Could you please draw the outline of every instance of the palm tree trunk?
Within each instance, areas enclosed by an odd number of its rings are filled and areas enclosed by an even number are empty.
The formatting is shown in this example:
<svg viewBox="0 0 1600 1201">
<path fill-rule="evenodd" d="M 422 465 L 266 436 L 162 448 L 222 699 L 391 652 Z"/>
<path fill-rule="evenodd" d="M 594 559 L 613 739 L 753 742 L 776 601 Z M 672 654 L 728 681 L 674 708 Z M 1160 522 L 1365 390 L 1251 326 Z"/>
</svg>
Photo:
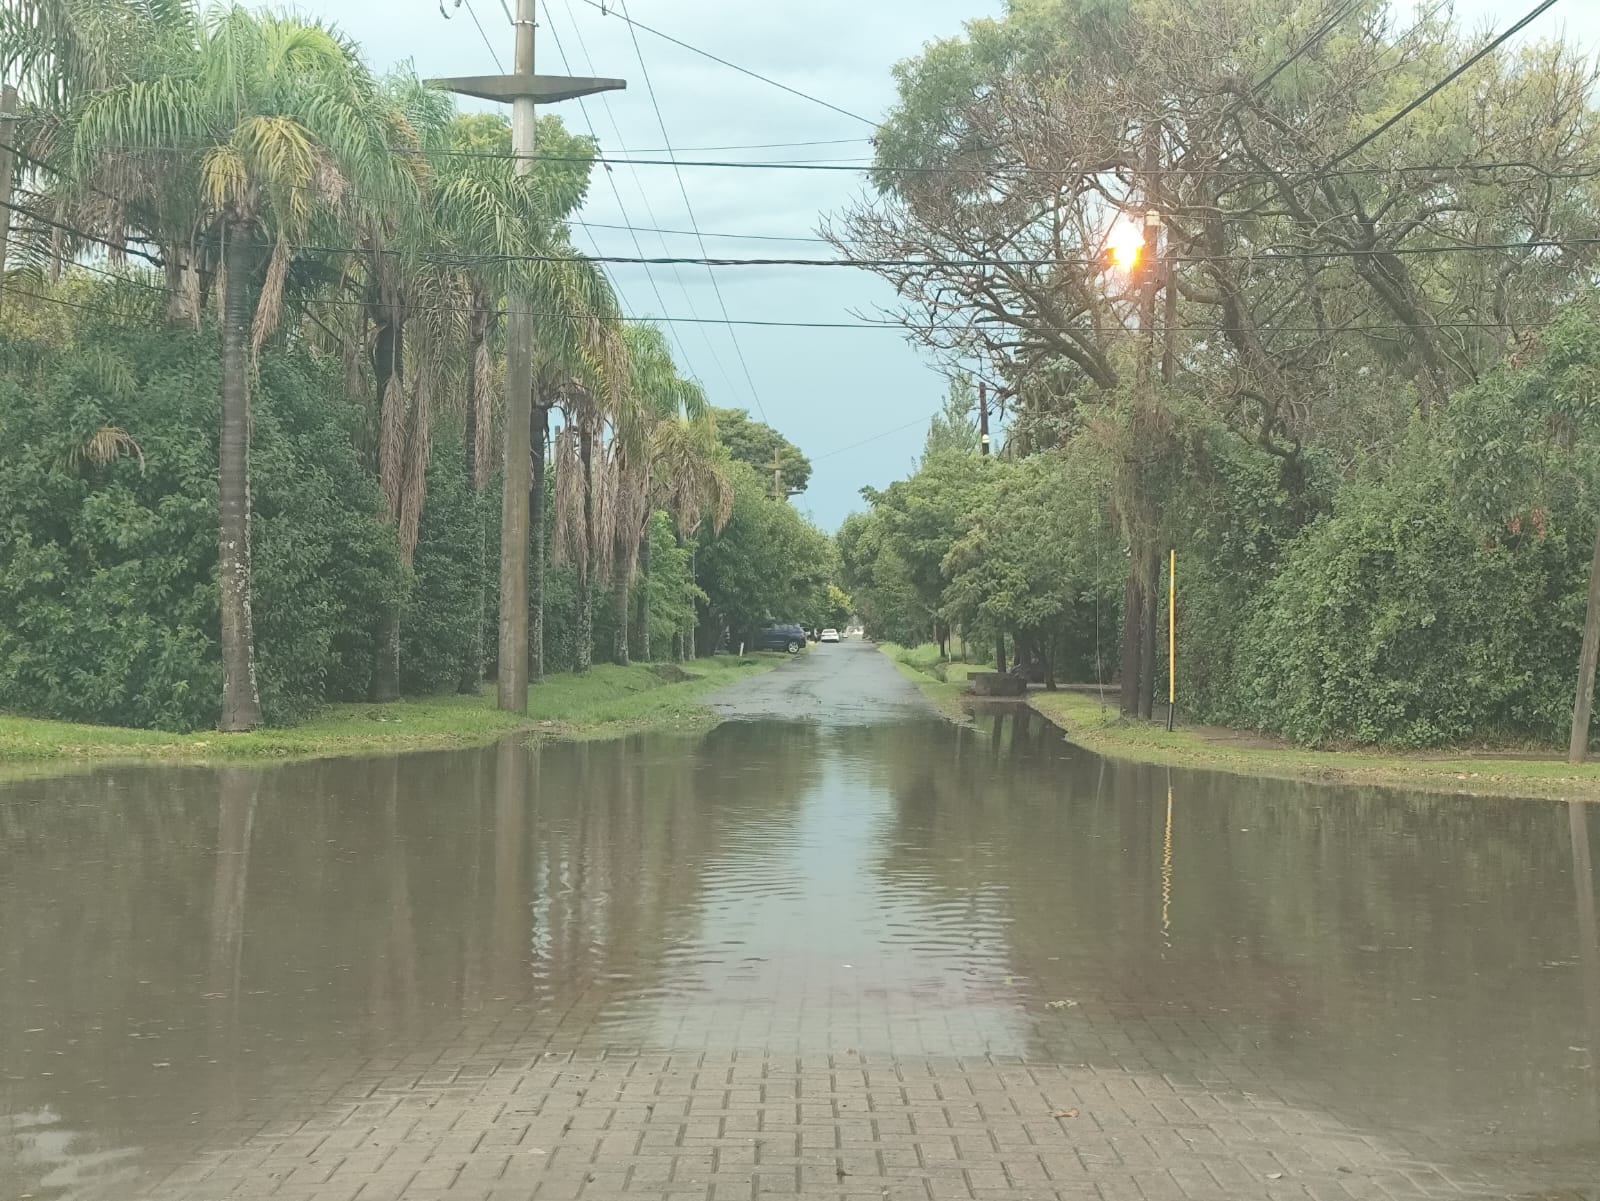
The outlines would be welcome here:
<svg viewBox="0 0 1600 1201">
<path fill-rule="evenodd" d="M 226 234 L 227 280 L 222 328 L 222 385 L 219 448 L 219 570 L 221 589 L 221 646 L 223 666 L 223 692 L 219 728 L 226 732 L 249 732 L 262 722 L 255 668 L 251 592 L 250 498 L 249 454 L 250 404 L 247 352 L 252 316 L 252 289 L 260 255 L 252 231 L 231 228 Z"/>
<path fill-rule="evenodd" d="M 585 548 L 578 562 L 579 589 L 576 658 L 576 670 L 580 673 L 587 673 L 592 666 L 593 642 L 594 567 L 599 550 L 595 543 L 595 524 L 592 465 L 592 435 L 586 426 L 580 432 L 580 455 L 583 474 Z"/>
<path fill-rule="evenodd" d="M 381 601 L 376 622 L 372 671 L 369 683 L 369 702 L 388 703 L 398 700 L 400 693 L 399 673 L 401 605 L 400 596 L 390 596 Z M 393 311 L 385 311 L 380 316 L 373 351 L 373 364 L 376 389 L 380 410 L 391 403 L 403 403 L 399 395 L 391 396 L 391 384 L 400 381 L 403 355 L 403 328 L 400 317 Z M 397 523 L 400 506 L 398 496 L 390 495 L 388 507 L 392 519 Z M 390 488 L 398 487 L 397 482 L 391 482 Z M 380 424 L 388 418 L 380 417 Z"/>
<path fill-rule="evenodd" d="M 545 492 L 549 407 L 536 402 L 532 405 L 530 428 L 531 466 L 531 484 L 529 500 L 530 550 L 530 604 L 529 667 L 530 683 L 543 683 L 545 676 L 544 627 L 546 591 L 546 505 Z"/>
<path fill-rule="evenodd" d="M 650 629 L 651 605 L 650 596 L 651 543 L 650 538 L 651 529 L 648 521 L 640 545 L 638 559 L 639 575 L 637 616 L 635 622 L 634 644 L 638 658 L 645 663 L 652 660 Z"/>
<path fill-rule="evenodd" d="M 486 647 L 484 619 L 487 595 L 487 528 L 483 506 L 483 490 L 480 486 L 477 473 L 478 409 L 479 401 L 477 363 L 486 334 L 487 316 L 474 313 L 470 327 L 469 368 L 466 374 L 466 388 L 463 448 L 465 470 L 473 491 L 472 510 L 478 535 L 478 544 L 475 568 L 477 585 L 474 591 L 473 635 L 468 648 L 468 661 L 464 664 L 458 687 L 459 693 L 475 695 L 481 690 Z"/>
<path fill-rule="evenodd" d="M 625 580 L 625 574 L 619 571 L 613 582 L 612 596 L 614 615 L 613 661 L 620 666 L 628 666 L 630 661 L 629 632 L 630 608 L 629 587 Z"/>
</svg>

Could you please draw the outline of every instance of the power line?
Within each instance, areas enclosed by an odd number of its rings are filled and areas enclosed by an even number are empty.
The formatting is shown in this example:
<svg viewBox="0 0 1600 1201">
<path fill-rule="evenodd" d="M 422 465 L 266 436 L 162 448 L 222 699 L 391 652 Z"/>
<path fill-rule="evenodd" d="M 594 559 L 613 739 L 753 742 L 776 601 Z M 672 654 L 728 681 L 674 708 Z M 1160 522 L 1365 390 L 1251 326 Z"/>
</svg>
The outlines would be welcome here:
<svg viewBox="0 0 1600 1201">
<path fill-rule="evenodd" d="M 628 26 L 649 98 L 660 128 L 663 141 L 669 148 L 669 157 L 675 159 L 670 150 L 671 142 L 662 113 L 634 26 L 630 19 Z M 728 332 L 751 395 L 764 422 L 768 420 L 760 396 L 738 337 L 730 322 Z M 702 255 L 706 255 L 706 248 L 681 172 L 675 169 L 675 175 L 691 227 L 695 233 Z M 711 264 L 707 263 L 707 272 L 712 284 L 713 292 L 725 322 L 729 320 L 729 313 L 717 277 L 711 269 Z M 622 14 L 626 18 L 625 8 Z"/>
<path fill-rule="evenodd" d="M 563 0 L 567 15 L 590 74 L 594 71 L 594 60 L 588 49 L 581 25 L 572 9 L 570 0 Z M 713 364 L 732 394 L 734 389 L 707 331 L 701 330 L 702 337 Z M 632 226 L 614 174 L 608 167 L 604 173 L 624 222 Z M 653 206 L 637 170 L 633 168 L 631 175 L 652 225 L 657 224 Z M 669 333 L 691 378 L 701 379 L 676 331 L 669 328 Z M 677 266 L 672 265 L 672 275 L 692 315 L 697 315 L 694 300 Z M 618 142 L 623 141 L 621 131 L 607 94 L 601 93 L 599 99 Z M 658 281 L 647 267 L 647 275 L 659 307 L 666 310 Z M 599 138 L 586 105 L 580 99 L 580 107 L 597 147 Z M 637 254 L 643 257 L 642 245 L 636 232 L 630 229 L 630 236 Z M 550 18 L 549 4 L 546 0 L 546 18 Z M 662 250 L 667 249 L 667 242 L 662 238 Z"/>
<path fill-rule="evenodd" d="M 1332 167 L 1353 155 L 1410 114 L 1553 6 L 1558 0 L 1542 0 L 1532 10 L 1477 52 L 1378 126 L 1328 162 L 1327 166 Z"/>
<path fill-rule="evenodd" d="M 740 73 L 835 112 L 876 128 L 879 123 L 868 118 L 737 64 L 634 19 L 624 10 L 620 11 L 596 0 L 582 0 L 605 15 L 618 17 L 628 24 L 637 46 L 636 30 L 641 30 Z"/>
<path fill-rule="evenodd" d="M 810 458 L 810 461 L 814 464 L 869 444 L 907 429 L 930 422 L 937 414 L 922 416 L 904 424 L 868 437 L 843 447 Z"/>
<path fill-rule="evenodd" d="M 960 332 L 964 327 L 900 320 L 829 322 L 705 318 L 665 315 L 611 314 L 540 309 L 535 316 L 608 320 L 617 322 L 734 325 L 789 329 L 882 330 L 901 332 Z M 1264 324 L 1252 327 L 1205 324 L 1176 325 L 1173 331 L 1214 336 L 1237 332 L 1331 334 L 1391 334 L 1408 330 L 1535 330 L 1549 327 L 1557 318 L 1530 322 L 1488 321 L 1395 322 L 1354 325 L 1317 326 Z M 1118 335 L 1126 332 L 1125 326 L 1089 324 L 1028 327 L 1026 332 Z M 76 261 L 72 266 L 165 297 L 168 289 L 145 282 L 127 274 Z M 318 296 L 300 302 L 308 307 L 365 308 L 368 301 Z M 499 306 L 441 305 L 429 307 L 438 312 L 506 314 L 506 310 Z M 54 302 L 53 298 L 36 295 L 37 299 Z"/>
<path fill-rule="evenodd" d="M 499 56 L 474 10 L 471 0 L 460 0 L 464 4 L 472 21 L 496 65 L 497 70 L 504 74 L 504 69 Z"/>
<path fill-rule="evenodd" d="M 811 235 L 770 235 L 709 231 L 701 231 L 698 236 L 713 238 L 781 242 L 833 244 L 827 239 Z M 590 229 L 600 229 L 621 231 L 630 230 L 680 236 L 697 236 L 696 231 L 666 228 L 612 224 L 596 222 L 569 220 L 568 224 L 578 225 Z"/>
</svg>

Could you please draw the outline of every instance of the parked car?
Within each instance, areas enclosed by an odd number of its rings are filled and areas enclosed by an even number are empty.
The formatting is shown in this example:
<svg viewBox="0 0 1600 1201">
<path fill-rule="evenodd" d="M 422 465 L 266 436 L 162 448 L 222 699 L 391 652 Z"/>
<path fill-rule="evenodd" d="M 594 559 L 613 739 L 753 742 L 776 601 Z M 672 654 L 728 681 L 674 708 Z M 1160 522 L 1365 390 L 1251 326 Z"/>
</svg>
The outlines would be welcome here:
<svg viewBox="0 0 1600 1201">
<path fill-rule="evenodd" d="M 837 629 L 825 628 L 821 632 L 819 641 L 823 643 L 837 643 L 841 640 Z"/>
<path fill-rule="evenodd" d="M 751 649 L 785 651 L 794 655 L 806 647 L 807 637 L 805 630 L 797 624 L 777 624 L 758 630 Z"/>
</svg>

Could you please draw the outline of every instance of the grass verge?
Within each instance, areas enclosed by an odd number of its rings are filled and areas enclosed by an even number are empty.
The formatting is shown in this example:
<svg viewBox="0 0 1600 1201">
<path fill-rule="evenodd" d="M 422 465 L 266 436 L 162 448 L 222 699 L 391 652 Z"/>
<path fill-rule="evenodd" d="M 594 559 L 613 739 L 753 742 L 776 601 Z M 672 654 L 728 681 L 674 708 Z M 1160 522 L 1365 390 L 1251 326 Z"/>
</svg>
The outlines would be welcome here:
<svg viewBox="0 0 1600 1201">
<path fill-rule="evenodd" d="M 705 695 L 737 680 L 772 669 L 788 657 L 756 653 L 743 658 L 721 657 L 689 663 L 680 680 L 670 668 L 598 665 L 587 675 L 556 675 L 531 690 L 527 716 L 498 711 L 492 688 L 477 694 L 408 699 L 392 704 L 342 704 L 329 707 L 309 723 L 230 736 L 211 731 L 181 734 L 0 715 L 0 775 L 32 774 L 38 767 L 96 761 L 148 759 L 181 762 L 281 759 L 396 752 L 480 745 L 519 731 L 547 738 L 594 739 L 656 729 L 699 731 L 715 722 L 700 702 Z"/>
<path fill-rule="evenodd" d="M 965 722 L 969 717 L 964 704 L 968 673 L 987 669 L 983 665 L 944 661 L 936 646 L 929 644 L 911 648 L 890 642 L 878 643 L 878 649 L 888 657 L 900 673 L 913 683 L 940 712 L 953 721 Z"/>
<path fill-rule="evenodd" d="M 1168 733 L 1160 723 L 1124 720 L 1114 706 L 1106 707 L 1093 695 L 1066 691 L 1055 693 L 1031 691 L 1027 699 L 1033 708 L 1062 729 L 1073 742 L 1098 754 L 1142 762 L 1268 778 L 1362 786 L 1385 786 L 1420 791 L 1500 797 L 1534 797 L 1600 801 L 1600 764 L 1575 767 L 1553 757 L 1497 757 L 1491 752 L 1429 752 L 1321 751 L 1282 745 L 1258 745 L 1263 741 L 1236 731 L 1184 728 Z M 955 720 L 965 720 L 964 689 L 968 672 L 987 669 L 986 665 L 943 662 L 932 644 L 911 648 L 885 643 L 880 648 L 941 712 Z"/>
<path fill-rule="evenodd" d="M 1418 791 L 1488 796 L 1600 800 L 1600 765 L 1572 766 L 1552 758 L 1502 758 L 1447 752 L 1384 753 L 1368 751 L 1323 751 L 1291 747 L 1233 746 L 1226 739 L 1245 737 L 1231 732 L 1179 728 L 1169 734 L 1161 723 L 1125 720 L 1115 707 L 1103 707 L 1095 696 L 1067 692 L 1051 693 L 1032 692 L 1028 699 L 1033 708 L 1062 729 L 1073 742 L 1099 754 L 1144 762 L 1262 777 L 1349 785 L 1386 786 Z"/>
</svg>

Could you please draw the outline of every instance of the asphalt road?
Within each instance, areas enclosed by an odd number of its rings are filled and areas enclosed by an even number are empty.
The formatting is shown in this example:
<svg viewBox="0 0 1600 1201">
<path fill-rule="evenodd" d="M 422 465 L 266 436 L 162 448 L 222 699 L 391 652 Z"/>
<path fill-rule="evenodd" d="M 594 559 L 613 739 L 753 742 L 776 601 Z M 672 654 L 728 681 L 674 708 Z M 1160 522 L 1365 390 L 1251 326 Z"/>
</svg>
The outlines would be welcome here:
<svg viewBox="0 0 1600 1201">
<path fill-rule="evenodd" d="M 857 725 L 935 717 L 938 712 L 873 644 L 853 639 L 836 644 L 817 644 L 771 672 L 752 677 L 713 694 L 706 703 L 726 721 L 792 720 L 844 725 Z"/>
</svg>

